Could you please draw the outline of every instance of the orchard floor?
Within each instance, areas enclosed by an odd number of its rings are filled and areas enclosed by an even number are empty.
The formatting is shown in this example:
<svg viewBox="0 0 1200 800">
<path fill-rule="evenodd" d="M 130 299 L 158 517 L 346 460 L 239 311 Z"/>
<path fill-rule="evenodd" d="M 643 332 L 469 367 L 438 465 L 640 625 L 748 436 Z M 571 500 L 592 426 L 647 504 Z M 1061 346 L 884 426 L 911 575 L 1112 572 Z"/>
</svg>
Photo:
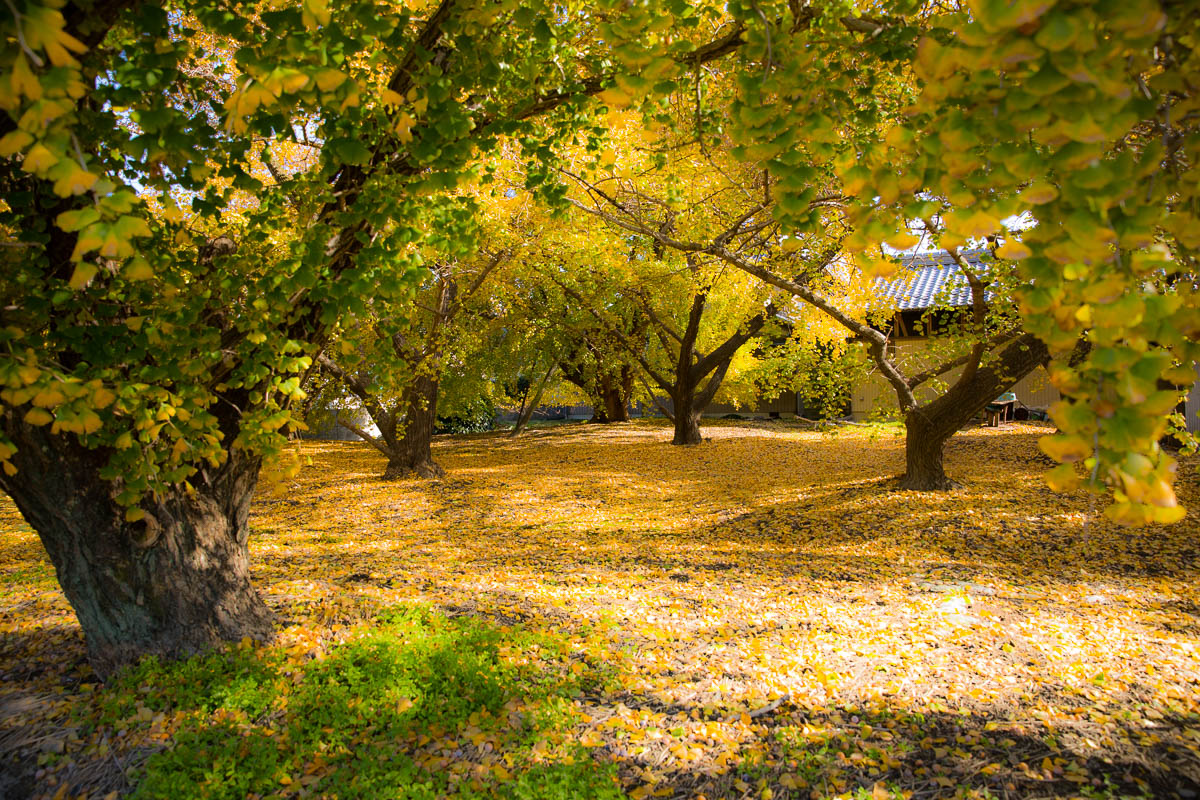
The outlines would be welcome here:
<svg viewBox="0 0 1200 800">
<path fill-rule="evenodd" d="M 434 454 L 449 476 L 437 482 L 379 480 L 384 461 L 362 444 L 308 443 L 302 453 L 312 460 L 294 480 L 259 494 L 252 516 L 251 551 L 257 585 L 280 619 L 278 641 L 270 647 L 243 645 L 181 667 L 146 664 L 99 686 L 86 666 L 81 634 L 37 539 L 6 500 L 0 510 L 0 775 L 0 797 L 150 796 L 235 797 L 597 796 L 743 798 L 848 797 L 1196 797 L 1200 789 L 1200 525 L 1194 515 L 1173 526 L 1133 531 L 1109 524 L 1087 495 L 1056 495 L 1044 487 L 1036 423 L 963 431 L 947 447 L 947 469 L 965 488 L 935 495 L 898 491 L 891 477 L 902 470 L 903 440 L 891 429 L 853 428 L 824 433 L 780 423 L 711 424 L 702 447 L 676 448 L 662 425 L 636 423 L 614 426 L 566 426 L 511 440 L 495 435 L 438 439 Z M 1180 468 L 1180 497 L 1200 511 L 1194 458 Z"/>
</svg>

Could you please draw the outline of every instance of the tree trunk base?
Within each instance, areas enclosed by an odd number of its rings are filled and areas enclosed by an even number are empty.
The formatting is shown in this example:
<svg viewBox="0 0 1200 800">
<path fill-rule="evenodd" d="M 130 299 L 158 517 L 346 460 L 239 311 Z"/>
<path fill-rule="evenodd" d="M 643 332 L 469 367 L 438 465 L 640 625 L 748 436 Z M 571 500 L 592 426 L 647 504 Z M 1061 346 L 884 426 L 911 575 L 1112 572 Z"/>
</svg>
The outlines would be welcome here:
<svg viewBox="0 0 1200 800">
<path fill-rule="evenodd" d="M 170 626 L 161 626 L 135 640 L 117 641 L 86 636 L 89 662 L 97 676 L 106 678 L 125 666 L 137 663 L 143 656 L 153 655 L 162 660 L 182 659 L 226 645 L 248 639 L 261 644 L 271 642 L 275 637 L 274 615 L 248 583 L 237 597 L 227 597 L 215 604 L 216 608 L 203 618 Z M 208 605 L 203 600 L 195 605 Z"/>
<path fill-rule="evenodd" d="M 0 479 L 0 485 L 13 499 L 25 518 L 38 532 L 82 628 L 93 670 L 102 678 L 148 654 L 167 660 L 186 657 L 222 644 L 246 639 L 267 641 L 274 637 L 273 615 L 251 584 L 247 543 L 249 508 L 259 469 L 258 460 L 233 450 L 224 464 L 193 477 L 193 491 L 173 490 L 143 501 L 145 517 L 135 522 L 125 520 L 125 509 L 116 502 L 114 484 L 100 477 L 107 460 L 105 452 L 85 449 L 66 436 L 23 426 L 11 429 L 18 437 L 17 474 Z"/>
<path fill-rule="evenodd" d="M 680 446 L 689 446 L 702 444 L 703 439 L 699 425 L 700 414 L 684 410 L 676 410 L 674 433 L 672 444 Z"/>
<path fill-rule="evenodd" d="M 903 490 L 916 491 L 948 491 L 962 488 L 962 484 L 951 479 L 943 474 L 939 476 L 927 475 L 912 475 L 906 474 L 899 477 L 899 488 Z"/>
<path fill-rule="evenodd" d="M 383 476 L 383 480 L 398 480 L 413 477 L 429 480 L 439 479 L 445 477 L 445 470 L 433 460 L 423 460 L 412 464 L 393 463 L 389 462 Z"/>
</svg>

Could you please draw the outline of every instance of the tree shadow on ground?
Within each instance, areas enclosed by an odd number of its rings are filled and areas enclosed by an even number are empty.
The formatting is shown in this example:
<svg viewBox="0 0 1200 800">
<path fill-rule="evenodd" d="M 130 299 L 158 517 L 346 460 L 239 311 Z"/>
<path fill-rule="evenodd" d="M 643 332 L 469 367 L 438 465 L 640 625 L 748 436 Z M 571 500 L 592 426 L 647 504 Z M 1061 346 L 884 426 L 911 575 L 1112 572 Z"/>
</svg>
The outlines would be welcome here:
<svg viewBox="0 0 1200 800">
<path fill-rule="evenodd" d="M 1051 732 L 1034 725 L 1016 723 L 1002 711 L 994 715 L 962 711 L 920 712 L 883 705 L 867 708 L 851 706 L 805 707 L 785 702 L 754 720 L 751 733 L 742 739 L 742 754 L 724 770 L 682 768 L 657 776 L 675 797 L 702 795 L 711 799 L 769 795 L 776 799 L 843 796 L 879 797 L 1137 797 L 1194 798 L 1200 790 L 1200 762 L 1194 753 L 1168 742 L 1099 748 L 1084 731 Z M 634 755 L 620 747 L 608 753 L 620 763 L 645 766 L 660 760 L 658 747 Z M 1166 714 L 1158 721 L 1162 730 L 1182 730 L 1193 721 Z M 1126 742 L 1145 735 L 1143 730 L 1126 728 Z M 637 772 L 638 766 L 626 766 L 623 772 Z"/>
<path fill-rule="evenodd" d="M 1044 426 L 998 436 L 992 431 L 971 431 L 953 438 L 949 458 L 968 487 L 953 492 L 921 493 L 898 491 L 891 476 L 901 467 L 902 441 L 871 442 L 875 462 L 838 463 L 847 445 L 835 437 L 812 435 L 800 441 L 783 438 L 758 439 L 756 431 L 726 427 L 710 447 L 682 450 L 661 442 L 664 430 L 635 424 L 615 433 L 590 429 L 547 436 L 534 450 L 504 439 L 445 444 L 443 458 L 451 474 L 447 481 L 406 483 L 403 491 L 423 498 L 420 508 L 379 509 L 371 519 L 385 535 L 390 527 L 408 527 L 435 516 L 478 537 L 478 546 L 466 545 L 466 559 L 507 556 L 540 560 L 548 551 L 572 560 L 569 546 L 602 536 L 622 552 L 645 559 L 680 545 L 669 536 L 676 533 L 736 556 L 740 545 L 756 543 L 761 554 L 786 548 L 836 552 L 858 547 L 861 556 L 895 562 L 895 552 L 871 553 L 870 548 L 911 550 L 909 562 L 976 564 L 1003 577 L 1194 578 L 1200 571 L 1200 541 L 1180 534 L 1190 523 L 1133 531 L 1110 524 L 1087 495 L 1054 495 L 1040 478 L 1046 464 L 1034 445 Z M 1182 498 L 1200 500 L 1200 488 L 1187 469 L 1179 482 Z M 490 547 L 489 528 L 510 539 L 506 548 Z M 818 469 L 805 469 L 806 461 L 816 461 Z M 345 481 L 358 480 L 352 470 Z"/>
<path fill-rule="evenodd" d="M 409 606 L 383 612 L 369 628 L 317 658 L 295 648 L 242 646 L 167 666 L 149 660 L 120 674 L 94 696 L 97 713 L 80 724 L 100 725 L 108 737 L 141 743 L 114 759 L 82 759 L 62 776 L 69 794 L 113 790 L 136 797 L 236 798 L 297 797 L 380 798 L 494 797 L 516 800 L 633 797 L 790 798 L 830 797 L 862 790 L 865 797 L 957 797 L 973 791 L 985 797 L 1193 797 L 1200 784 L 1200 760 L 1184 735 L 1198 722 L 1161 708 L 1102 727 L 1085 716 L 1061 725 L 1042 724 L 1014 707 L 951 708 L 936 699 L 921 711 L 887 698 L 866 704 L 833 698 L 819 703 L 788 696 L 756 709 L 717 696 L 683 703 L 624 688 L 625 665 L 619 656 L 602 663 L 577 651 L 566 637 L 507 620 L 480 619 L 468 604 L 444 614 Z M 526 607 L 546 623 L 555 610 Z M 18 784 L 5 797 L 24 797 Z M 569 619 L 542 626 L 567 628 Z"/>
<path fill-rule="evenodd" d="M 63 690 L 76 691 L 90 673 L 82 634 L 77 624 L 47 624 L 30 627 L 18 633 L 6 632 L 0 635 L 0 798 L 23 798 L 31 795 L 39 785 L 37 773 L 39 761 L 63 753 L 69 739 L 79 734 L 68 706 L 62 702 Z"/>
</svg>

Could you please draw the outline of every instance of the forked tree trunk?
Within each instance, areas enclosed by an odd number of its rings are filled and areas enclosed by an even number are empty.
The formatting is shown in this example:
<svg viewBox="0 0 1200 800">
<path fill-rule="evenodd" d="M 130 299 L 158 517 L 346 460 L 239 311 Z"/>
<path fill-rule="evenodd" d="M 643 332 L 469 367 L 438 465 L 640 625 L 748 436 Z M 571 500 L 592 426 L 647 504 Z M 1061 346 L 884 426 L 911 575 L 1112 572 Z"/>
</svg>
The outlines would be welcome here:
<svg viewBox="0 0 1200 800">
<path fill-rule="evenodd" d="M 538 407 L 548 381 L 558 368 L 557 362 L 551 362 L 550 366 L 539 382 L 532 396 L 527 397 L 527 403 L 521 412 L 512 430 L 509 434 L 509 438 L 515 438 L 526 428 L 533 414 Z"/>
<path fill-rule="evenodd" d="M 273 636 L 273 615 L 251 585 L 247 549 L 249 510 L 260 462 L 235 450 L 221 468 L 207 468 L 190 479 L 195 492 L 176 491 L 144 505 L 145 519 L 126 523 L 124 510 L 113 499 L 121 487 L 99 477 L 109 453 L 82 448 L 73 438 L 53 435 L 46 429 L 14 423 L 7 432 L 20 449 L 12 459 L 18 473 L 0 476 L 0 487 L 11 496 L 26 520 L 38 533 L 85 634 L 90 661 L 98 675 L 105 676 L 148 653 L 170 660 L 245 637 L 266 641 Z"/>
<path fill-rule="evenodd" d="M 423 375 L 416 378 L 413 384 L 405 394 L 405 412 L 403 432 L 398 438 L 390 453 L 384 476 L 388 480 L 398 479 L 413 474 L 427 479 L 444 477 L 444 469 L 434 462 L 431 455 L 431 442 L 436 421 L 436 411 L 438 396 L 438 379 Z"/>
<path fill-rule="evenodd" d="M 1049 353 L 1045 345 L 1032 334 L 1025 334 L 1005 346 L 994 360 L 979 368 L 966 380 L 958 381 L 942 395 L 924 405 L 911 409 L 906 415 L 906 472 L 900 479 L 900 489 L 931 491 L 952 489 L 959 486 L 944 473 L 943 452 L 946 441 L 973 418 L 994 398 L 1006 391 L 1048 359 Z"/>
</svg>

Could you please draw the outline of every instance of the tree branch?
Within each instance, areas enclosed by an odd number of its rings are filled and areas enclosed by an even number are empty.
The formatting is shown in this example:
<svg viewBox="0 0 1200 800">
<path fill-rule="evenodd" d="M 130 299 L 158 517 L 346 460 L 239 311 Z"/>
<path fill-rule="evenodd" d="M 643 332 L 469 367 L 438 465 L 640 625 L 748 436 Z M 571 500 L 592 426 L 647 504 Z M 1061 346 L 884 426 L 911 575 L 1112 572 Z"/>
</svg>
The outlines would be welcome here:
<svg viewBox="0 0 1200 800">
<path fill-rule="evenodd" d="M 937 377 L 957 367 L 969 362 L 972 358 L 976 358 L 973 349 L 971 353 L 943 363 L 907 378 L 907 382 L 910 387 L 914 388 L 927 381 Z M 1017 333 L 1013 331 L 1006 331 L 992 336 L 986 343 L 985 352 L 1016 337 Z"/>
<path fill-rule="evenodd" d="M 672 384 L 664 379 L 649 363 L 638 347 L 620 330 L 603 317 L 578 291 L 552 278 L 557 285 L 569 296 L 573 298 L 591 314 L 613 335 L 638 362 L 647 375 L 665 391 L 669 394 L 673 393 Z"/>
</svg>

